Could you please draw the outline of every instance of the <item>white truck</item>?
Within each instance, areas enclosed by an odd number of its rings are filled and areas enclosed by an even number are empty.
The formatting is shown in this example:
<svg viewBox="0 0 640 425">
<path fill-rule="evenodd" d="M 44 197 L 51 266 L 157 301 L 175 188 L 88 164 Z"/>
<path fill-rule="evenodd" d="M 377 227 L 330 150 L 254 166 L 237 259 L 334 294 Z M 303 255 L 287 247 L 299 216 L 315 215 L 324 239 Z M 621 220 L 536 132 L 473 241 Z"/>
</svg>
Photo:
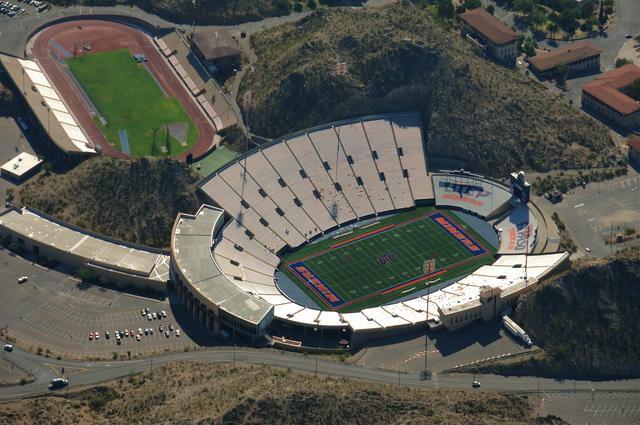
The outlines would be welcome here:
<svg viewBox="0 0 640 425">
<path fill-rule="evenodd" d="M 532 342 L 530 338 L 525 331 L 506 315 L 502 317 L 504 327 L 517 339 L 518 339 L 528 348 L 532 346 Z"/>
</svg>

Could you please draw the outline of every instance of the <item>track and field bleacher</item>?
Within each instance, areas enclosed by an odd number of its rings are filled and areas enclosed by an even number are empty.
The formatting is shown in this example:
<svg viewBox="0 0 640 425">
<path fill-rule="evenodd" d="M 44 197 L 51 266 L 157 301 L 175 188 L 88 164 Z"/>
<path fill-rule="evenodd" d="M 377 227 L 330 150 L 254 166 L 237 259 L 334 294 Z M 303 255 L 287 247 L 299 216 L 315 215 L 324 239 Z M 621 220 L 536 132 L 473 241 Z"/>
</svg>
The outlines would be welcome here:
<svg viewBox="0 0 640 425">
<path fill-rule="evenodd" d="M 231 221 L 223 230 L 223 237 L 229 240 L 234 246 L 234 250 L 236 246 L 241 248 L 243 253 L 251 255 L 275 267 L 279 264 L 279 259 L 274 253 L 261 244 L 256 240 L 249 237 L 246 233 L 246 229 L 235 221 Z"/>
<path fill-rule="evenodd" d="M 361 123 L 354 123 L 336 127 L 335 129 L 345 153 L 352 161 L 352 167 L 355 175 L 362 179 L 363 187 L 367 194 L 377 213 L 382 213 L 395 209 L 385 182 L 381 178 L 362 127 Z"/>
</svg>

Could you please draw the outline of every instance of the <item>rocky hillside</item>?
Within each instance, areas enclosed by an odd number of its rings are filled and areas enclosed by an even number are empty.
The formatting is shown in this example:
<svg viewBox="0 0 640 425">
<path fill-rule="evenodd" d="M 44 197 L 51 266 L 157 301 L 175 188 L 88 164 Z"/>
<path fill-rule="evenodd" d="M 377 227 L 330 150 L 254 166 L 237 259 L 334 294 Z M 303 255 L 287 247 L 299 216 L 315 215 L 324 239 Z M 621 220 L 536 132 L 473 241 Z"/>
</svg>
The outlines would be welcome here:
<svg viewBox="0 0 640 425">
<path fill-rule="evenodd" d="M 85 161 L 67 173 L 44 173 L 15 192 L 15 205 L 33 207 L 73 224 L 110 236 L 155 247 L 168 247 L 170 243 L 170 234 L 177 212 L 195 212 L 198 206 L 195 183 L 197 179 L 184 164 L 169 160 L 157 160 L 143 159 L 127 161 L 106 157 L 95 157 Z"/>
<path fill-rule="evenodd" d="M 0 404 L 0 424 L 22 425 L 67 424 L 123 425 L 140 424 L 305 424 L 434 424 L 515 425 L 536 424 L 561 425 L 567 423 L 555 418 L 533 418 L 531 404 L 524 398 L 516 395 L 487 392 L 430 391 L 304 375 L 262 366 L 240 366 L 182 363 L 155 369 L 152 377 L 148 374 L 114 382 L 63 397 L 44 397 Z"/>
<path fill-rule="evenodd" d="M 616 257 L 606 261 L 596 261 L 582 265 L 524 297 L 518 306 L 516 320 L 544 347 L 546 354 L 544 362 L 549 369 L 569 372 L 575 369 L 579 374 L 613 376 L 640 376 L 640 343 L 636 334 L 640 326 L 639 306 L 640 302 L 640 251 L 631 250 L 621 253 Z"/>
<path fill-rule="evenodd" d="M 452 28 L 444 28 L 424 9 L 403 1 L 400 5 L 379 9 L 334 9 L 319 11 L 295 23 L 285 24 L 257 34 L 251 41 L 258 58 L 253 72 L 247 72 L 242 81 L 239 96 L 248 91 L 252 92 L 253 100 L 248 113 L 248 123 L 254 133 L 270 137 L 276 137 L 311 126 L 343 118 L 383 112 L 417 110 L 421 113 L 430 155 L 464 160 L 469 168 L 492 175 L 504 176 L 505 172 L 524 167 L 537 170 L 586 167 L 613 164 L 618 160 L 605 127 L 556 98 L 547 90 L 519 72 L 501 67 L 482 57 Z M 337 62 L 347 62 L 348 76 L 336 76 Z"/>
<path fill-rule="evenodd" d="M 485 367 L 478 371 L 517 374 L 596 377 L 640 377 L 640 343 L 636 335 L 640 325 L 640 250 L 630 250 L 619 253 L 616 257 L 606 260 L 591 261 L 580 264 L 570 271 L 548 282 L 522 298 L 517 307 L 515 319 L 532 337 L 537 344 L 544 348 L 544 357 L 520 363 Z"/>
</svg>

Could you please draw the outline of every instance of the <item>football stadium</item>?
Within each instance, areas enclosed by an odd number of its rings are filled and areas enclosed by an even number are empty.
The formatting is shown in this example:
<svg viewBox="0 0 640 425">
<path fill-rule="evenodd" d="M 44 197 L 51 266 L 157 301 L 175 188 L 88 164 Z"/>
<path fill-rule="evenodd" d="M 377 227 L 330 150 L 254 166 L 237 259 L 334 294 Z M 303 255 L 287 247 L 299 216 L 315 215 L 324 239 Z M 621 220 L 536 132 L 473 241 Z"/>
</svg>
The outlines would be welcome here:
<svg viewBox="0 0 640 425">
<path fill-rule="evenodd" d="M 529 186 L 522 172 L 513 174 L 502 183 L 461 170 L 429 172 L 418 113 L 399 113 L 386 115 L 370 116 L 324 125 L 284 137 L 247 153 L 203 180 L 199 188 L 208 202 L 194 215 L 182 214 L 175 221 L 172 239 L 172 262 L 177 274 L 177 290 L 190 315 L 204 327 L 217 333 L 223 330 L 255 341 L 266 336 L 276 345 L 292 348 L 311 345 L 330 347 L 345 343 L 353 347 L 390 334 L 423 327 L 454 330 L 477 320 L 492 320 L 543 277 L 567 262 L 567 253 L 543 254 L 546 241 L 544 218 L 529 201 Z"/>
<path fill-rule="evenodd" d="M 252 150 L 213 172 L 198 184 L 203 203 L 194 214 L 180 213 L 173 224 L 170 250 L 159 252 L 135 246 L 135 261 L 123 269 L 122 263 L 132 245 L 61 223 L 32 210 L 11 210 L 0 222 L 0 232 L 23 241 L 26 250 L 43 253 L 62 262 L 90 268 L 104 279 L 140 287 L 174 291 L 191 318 L 208 332 L 256 344 L 268 344 L 290 349 L 303 347 L 356 348 L 380 338 L 424 328 L 455 330 L 479 320 L 488 321 L 498 317 L 541 279 L 568 263 L 568 254 L 548 249 L 545 217 L 529 199 L 529 186 L 523 172 L 515 172 L 498 181 L 463 170 L 430 169 L 420 115 L 413 111 L 355 118 L 326 124 L 281 137 Z M 185 160 L 198 158 L 213 149 L 221 120 L 197 84 L 189 62 L 167 45 L 154 26 L 95 17 L 82 17 L 45 24 L 32 35 L 30 59 L 0 55 L 0 61 L 50 139 L 65 155 L 101 153 L 118 157 L 155 156 Z M 91 237 L 112 254 L 104 256 L 98 249 L 79 256 L 76 241 Z M 69 244 L 58 244 L 48 236 L 53 224 L 68 236 Z"/>
</svg>

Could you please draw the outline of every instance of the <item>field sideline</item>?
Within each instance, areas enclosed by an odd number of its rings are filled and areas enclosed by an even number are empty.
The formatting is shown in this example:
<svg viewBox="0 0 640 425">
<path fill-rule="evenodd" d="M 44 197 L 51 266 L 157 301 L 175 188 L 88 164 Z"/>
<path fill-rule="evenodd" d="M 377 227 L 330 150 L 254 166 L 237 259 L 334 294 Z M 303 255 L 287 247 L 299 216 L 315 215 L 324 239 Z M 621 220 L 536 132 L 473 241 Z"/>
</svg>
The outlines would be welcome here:
<svg viewBox="0 0 640 425">
<path fill-rule="evenodd" d="M 106 126 L 96 117 L 95 122 L 109 142 L 123 152 L 123 147 L 120 140 L 120 130 L 126 131 L 131 156 L 176 156 L 186 151 L 195 144 L 198 138 L 198 130 L 177 98 L 165 96 L 158 83 L 144 66 L 135 62 L 128 49 L 117 49 L 110 51 L 97 53 L 66 59 L 68 66 L 100 113 L 107 121 Z M 169 141 L 170 148 L 165 152 L 166 140 L 166 127 L 169 123 L 184 127 L 186 145 L 181 145 L 177 139 L 170 136 Z"/>
<path fill-rule="evenodd" d="M 388 217 L 373 225 L 336 238 L 331 238 L 305 247 L 284 257 L 282 271 L 312 298 L 320 308 L 345 312 L 359 311 L 364 308 L 380 305 L 432 285 L 465 275 L 486 264 L 493 262 L 494 248 L 454 213 L 424 206 L 413 211 Z M 430 258 L 435 259 L 435 271 L 426 270 L 425 263 Z"/>
</svg>

